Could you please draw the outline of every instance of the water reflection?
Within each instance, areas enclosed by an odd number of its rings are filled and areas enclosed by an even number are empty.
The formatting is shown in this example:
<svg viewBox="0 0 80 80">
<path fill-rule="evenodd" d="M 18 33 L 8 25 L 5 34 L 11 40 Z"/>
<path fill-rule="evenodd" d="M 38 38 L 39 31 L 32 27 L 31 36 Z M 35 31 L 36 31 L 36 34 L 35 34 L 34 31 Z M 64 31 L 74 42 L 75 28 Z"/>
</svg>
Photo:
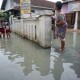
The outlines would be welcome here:
<svg viewBox="0 0 80 80">
<path fill-rule="evenodd" d="M 75 47 L 76 43 L 77 33 L 75 31 L 73 34 L 73 47 Z"/>
<path fill-rule="evenodd" d="M 72 48 L 73 49 L 68 49 L 66 50 L 64 55 L 62 55 L 63 57 L 63 61 L 64 59 L 63 64 L 64 72 L 63 72 L 62 77 L 62 79 L 64 75 L 65 79 L 66 80 L 67 80 L 67 78 L 70 80 L 80 80 L 80 68 L 79 70 L 80 64 L 80 57 L 79 53 Z"/>
<path fill-rule="evenodd" d="M 22 69 L 22 75 L 23 73 L 25 77 L 26 78 L 22 80 L 32 80 L 30 79 L 37 80 L 65 80 L 63 79 L 68 80 L 80 80 L 80 68 L 79 70 L 80 64 L 80 56 L 79 54 L 75 49 L 71 48 L 70 47 L 65 49 L 64 53 L 61 54 L 61 53 L 55 51 L 55 48 L 53 44 L 53 49 L 51 46 L 51 49 L 43 49 L 37 45 L 30 41 L 25 39 L 20 39 L 22 38 L 16 35 L 12 35 L 12 38 L 10 39 L 4 40 L 6 39 L 0 40 L 0 44 L 1 48 L 0 49 L 0 53 L 4 55 L 3 56 L 7 57 L 9 59 L 5 62 L 11 61 L 12 62 L 8 64 L 10 65 L 14 64 L 19 65 L 18 67 L 21 71 Z M 76 38 L 74 38 L 74 43 L 76 43 Z M 76 36 L 77 36 L 77 34 L 73 34 Z M 16 66 L 15 69 L 16 70 L 17 70 Z M 13 73 L 17 75 L 15 72 Z M 55 45 L 57 44 L 55 43 L 54 43 Z M 2 61 L 1 59 L 0 63 Z M 18 74 L 20 74 L 19 71 Z M 70 40 L 72 40 L 71 38 Z M 8 78 L 7 80 L 9 80 Z"/>
<path fill-rule="evenodd" d="M 63 65 L 63 61 L 59 53 L 55 52 L 55 49 L 53 48 L 51 48 L 51 56 L 50 60 L 51 58 L 50 66 L 53 65 L 53 67 L 50 67 L 51 71 L 52 75 L 53 73 L 54 80 L 60 80 L 61 78 L 61 76 L 64 71 Z"/>
</svg>

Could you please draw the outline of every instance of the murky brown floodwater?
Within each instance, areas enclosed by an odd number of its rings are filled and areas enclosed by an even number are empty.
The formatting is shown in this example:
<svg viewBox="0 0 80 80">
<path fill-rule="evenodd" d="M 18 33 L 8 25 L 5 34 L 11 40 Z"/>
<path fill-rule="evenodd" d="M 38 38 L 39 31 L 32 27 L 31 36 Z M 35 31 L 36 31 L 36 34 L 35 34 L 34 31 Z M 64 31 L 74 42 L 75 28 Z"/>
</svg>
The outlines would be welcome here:
<svg viewBox="0 0 80 80">
<path fill-rule="evenodd" d="M 43 49 L 36 44 L 28 40 L 24 39 L 17 35 L 13 34 L 12 35 L 10 39 L 0 39 L 0 80 L 80 80 L 80 34 L 76 33 L 68 33 L 66 39 L 66 47 L 64 52 L 62 53 L 55 51 L 55 48 L 59 47 L 58 41 L 56 40 L 52 40 L 52 45 L 51 49 Z"/>
</svg>

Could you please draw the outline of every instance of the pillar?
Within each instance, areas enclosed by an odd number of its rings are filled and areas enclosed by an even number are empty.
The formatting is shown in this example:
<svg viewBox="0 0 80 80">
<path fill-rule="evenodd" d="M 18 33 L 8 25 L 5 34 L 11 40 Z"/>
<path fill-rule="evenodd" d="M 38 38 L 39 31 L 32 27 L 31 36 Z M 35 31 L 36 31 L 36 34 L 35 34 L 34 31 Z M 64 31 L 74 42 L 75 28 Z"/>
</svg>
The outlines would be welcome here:
<svg viewBox="0 0 80 80">
<path fill-rule="evenodd" d="M 51 20 L 51 16 L 47 15 L 42 15 L 39 19 L 39 30 L 38 28 L 39 31 L 38 32 L 39 36 L 38 37 L 39 45 L 45 48 L 51 47 L 51 29 L 52 25 Z"/>
</svg>

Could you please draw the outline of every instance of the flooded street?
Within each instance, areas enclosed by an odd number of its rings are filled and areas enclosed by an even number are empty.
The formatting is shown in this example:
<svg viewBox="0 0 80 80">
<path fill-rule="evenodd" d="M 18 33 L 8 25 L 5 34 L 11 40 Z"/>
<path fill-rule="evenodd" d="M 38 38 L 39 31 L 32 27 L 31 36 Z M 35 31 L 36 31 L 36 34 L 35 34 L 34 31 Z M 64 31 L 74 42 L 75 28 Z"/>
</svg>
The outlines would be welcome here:
<svg viewBox="0 0 80 80">
<path fill-rule="evenodd" d="M 36 44 L 30 41 L 15 34 L 12 34 L 10 39 L 0 39 L 0 80 L 80 80 L 80 33 L 75 33 L 75 32 L 73 33 L 67 33 L 66 40 L 66 46 L 64 52 L 60 53 L 59 51 L 55 51 L 55 48 L 57 48 L 61 45 L 60 44 L 58 40 L 53 40 L 51 41 L 52 45 L 51 49 L 44 49 L 40 47 Z"/>
</svg>

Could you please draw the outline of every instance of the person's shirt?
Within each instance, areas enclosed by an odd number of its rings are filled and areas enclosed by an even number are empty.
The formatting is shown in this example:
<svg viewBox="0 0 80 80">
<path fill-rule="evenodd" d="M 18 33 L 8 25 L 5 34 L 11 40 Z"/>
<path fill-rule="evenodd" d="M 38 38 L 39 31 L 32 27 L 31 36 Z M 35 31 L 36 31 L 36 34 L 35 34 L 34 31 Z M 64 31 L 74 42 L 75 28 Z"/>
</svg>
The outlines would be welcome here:
<svg viewBox="0 0 80 80">
<path fill-rule="evenodd" d="M 58 13 L 57 12 L 56 18 L 56 22 L 60 22 L 62 20 L 64 23 L 65 24 L 67 25 L 65 14 L 62 12 Z"/>
<path fill-rule="evenodd" d="M 58 14 L 57 15 L 57 22 L 62 21 L 60 20 L 66 21 L 65 16 L 66 15 L 60 13 Z"/>
</svg>

